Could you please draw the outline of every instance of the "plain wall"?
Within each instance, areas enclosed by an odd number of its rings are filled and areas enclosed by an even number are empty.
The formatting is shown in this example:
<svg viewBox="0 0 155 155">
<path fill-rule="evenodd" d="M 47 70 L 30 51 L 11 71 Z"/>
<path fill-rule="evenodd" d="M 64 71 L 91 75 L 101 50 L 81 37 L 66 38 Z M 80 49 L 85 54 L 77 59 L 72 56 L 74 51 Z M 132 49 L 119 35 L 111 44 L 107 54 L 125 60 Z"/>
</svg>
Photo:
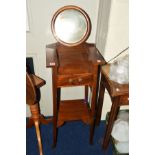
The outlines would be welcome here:
<svg viewBox="0 0 155 155">
<path fill-rule="evenodd" d="M 127 0 L 100 0 L 99 12 L 97 30 L 96 39 L 96 43 L 97 47 L 101 53 L 104 57 L 106 61 L 108 61 L 112 58 L 114 57 L 123 50 L 127 48 L 129 45 L 129 1 Z M 105 116 L 108 111 L 110 111 L 111 103 L 111 101 L 108 93 L 106 91 L 105 93 L 105 97 L 102 112 L 102 119 L 105 119 Z M 118 56 L 121 57 L 129 53 L 127 49 L 122 55 Z M 120 108 L 124 109 L 122 108 L 128 108 L 128 106 L 125 106 Z"/>
<path fill-rule="evenodd" d="M 129 1 L 127 0 L 112 0 L 111 4 L 110 17 L 109 16 L 108 30 L 106 42 L 105 48 L 103 52 L 103 54 L 105 58 L 107 61 L 109 60 L 120 52 L 124 49 L 128 47 L 129 45 Z"/>
</svg>

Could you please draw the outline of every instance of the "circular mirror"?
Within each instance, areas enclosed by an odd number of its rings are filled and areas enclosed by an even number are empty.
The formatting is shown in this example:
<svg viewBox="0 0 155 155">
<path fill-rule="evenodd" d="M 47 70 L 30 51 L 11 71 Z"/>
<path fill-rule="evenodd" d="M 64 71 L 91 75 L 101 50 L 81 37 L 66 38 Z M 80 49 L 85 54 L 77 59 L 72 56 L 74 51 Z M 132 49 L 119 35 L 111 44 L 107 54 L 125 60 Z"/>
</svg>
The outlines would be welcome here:
<svg viewBox="0 0 155 155">
<path fill-rule="evenodd" d="M 80 44 L 84 42 L 88 38 L 90 33 L 91 25 L 89 17 L 84 10 L 76 6 L 66 6 L 62 8 L 61 8 L 54 14 L 51 25 L 52 25 L 52 31 L 57 41 L 67 46 L 75 46 Z"/>
</svg>

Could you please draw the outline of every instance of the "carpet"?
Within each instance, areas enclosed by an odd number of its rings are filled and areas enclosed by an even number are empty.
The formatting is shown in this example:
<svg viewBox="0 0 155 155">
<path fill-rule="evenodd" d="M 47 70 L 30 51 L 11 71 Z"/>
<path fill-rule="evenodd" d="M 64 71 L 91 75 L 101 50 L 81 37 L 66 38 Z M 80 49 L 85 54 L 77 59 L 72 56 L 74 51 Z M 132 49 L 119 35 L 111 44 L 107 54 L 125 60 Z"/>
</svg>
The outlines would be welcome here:
<svg viewBox="0 0 155 155">
<path fill-rule="evenodd" d="M 95 128 L 94 138 L 94 142 L 92 146 L 89 143 L 89 125 L 84 124 L 80 121 L 71 121 L 73 122 L 68 122 L 63 125 L 62 127 L 58 128 L 58 133 L 57 144 L 56 148 L 52 148 L 52 123 L 51 123 L 47 125 L 41 125 L 40 127 L 42 140 L 43 150 L 43 154 L 46 155 L 113 155 L 112 147 L 111 143 L 106 151 L 103 150 L 101 146 L 105 128 L 105 121 L 102 121 L 99 126 Z M 31 128 L 26 129 L 26 154 L 29 155 L 39 155 L 39 152 L 37 140 L 34 126 Z"/>
</svg>

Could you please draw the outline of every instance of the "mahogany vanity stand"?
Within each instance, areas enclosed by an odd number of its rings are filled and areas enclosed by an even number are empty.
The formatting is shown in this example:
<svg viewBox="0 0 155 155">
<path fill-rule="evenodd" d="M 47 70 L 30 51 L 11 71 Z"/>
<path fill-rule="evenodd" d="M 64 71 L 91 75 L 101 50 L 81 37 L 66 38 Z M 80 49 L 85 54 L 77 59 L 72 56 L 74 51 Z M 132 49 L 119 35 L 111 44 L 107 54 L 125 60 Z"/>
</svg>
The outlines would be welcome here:
<svg viewBox="0 0 155 155">
<path fill-rule="evenodd" d="M 64 122 L 77 120 L 81 120 L 85 123 L 90 125 L 90 137 L 89 141 L 91 145 L 93 143 L 94 127 L 94 123 L 96 112 L 96 107 L 98 79 L 98 75 L 100 70 L 100 66 L 105 63 L 103 58 L 97 49 L 94 44 L 83 43 L 77 46 L 72 47 L 68 47 L 63 45 L 59 43 L 54 43 L 56 44 L 51 44 L 46 46 L 46 67 L 52 68 L 53 90 L 53 147 L 57 146 L 56 145 L 57 137 L 57 128 L 64 124 Z M 85 99 L 71 100 L 66 100 L 62 101 L 60 96 L 61 92 L 61 87 L 74 87 L 76 86 L 85 86 Z M 88 102 L 88 88 L 89 86 L 92 93 L 91 104 L 91 109 Z"/>
<path fill-rule="evenodd" d="M 128 101 L 129 95 L 129 85 L 127 84 L 120 84 L 110 80 L 109 77 L 109 71 L 110 67 L 109 64 L 104 66 L 103 66 L 101 70 L 101 75 L 100 86 L 98 102 L 97 116 L 96 121 L 96 125 L 99 125 L 101 118 L 102 109 L 104 97 L 105 90 L 106 88 L 109 94 L 112 102 L 112 104 L 110 113 L 107 123 L 105 133 L 103 141 L 103 149 L 107 149 L 107 148 L 109 144 L 111 134 L 112 130 L 113 124 L 116 118 L 120 108 L 120 106 L 129 105 L 129 99 Z"/>
</svg>

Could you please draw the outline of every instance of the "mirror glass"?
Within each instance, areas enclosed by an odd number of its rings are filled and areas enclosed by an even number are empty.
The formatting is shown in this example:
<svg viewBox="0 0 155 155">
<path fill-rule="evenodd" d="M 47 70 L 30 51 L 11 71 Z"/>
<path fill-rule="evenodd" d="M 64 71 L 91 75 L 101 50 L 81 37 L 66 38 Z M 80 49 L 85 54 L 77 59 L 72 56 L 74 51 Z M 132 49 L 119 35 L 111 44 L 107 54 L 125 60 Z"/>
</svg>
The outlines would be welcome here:
<svg viewBox="0 0 155 155">
<path fill-rule="evenodd" d="M 55 24 L 54 27 L 56 36 L 62 41 L 68 43 L 75 43 L 80 41 L 86 35 L 87 31 L 87 22 L 85 17 L 80 11 L 73 9 L 68 9 L 70 10 L 65 10 L 63 11 L 59 14 L 58 15 L 55 20 Z"/>
</svg>

